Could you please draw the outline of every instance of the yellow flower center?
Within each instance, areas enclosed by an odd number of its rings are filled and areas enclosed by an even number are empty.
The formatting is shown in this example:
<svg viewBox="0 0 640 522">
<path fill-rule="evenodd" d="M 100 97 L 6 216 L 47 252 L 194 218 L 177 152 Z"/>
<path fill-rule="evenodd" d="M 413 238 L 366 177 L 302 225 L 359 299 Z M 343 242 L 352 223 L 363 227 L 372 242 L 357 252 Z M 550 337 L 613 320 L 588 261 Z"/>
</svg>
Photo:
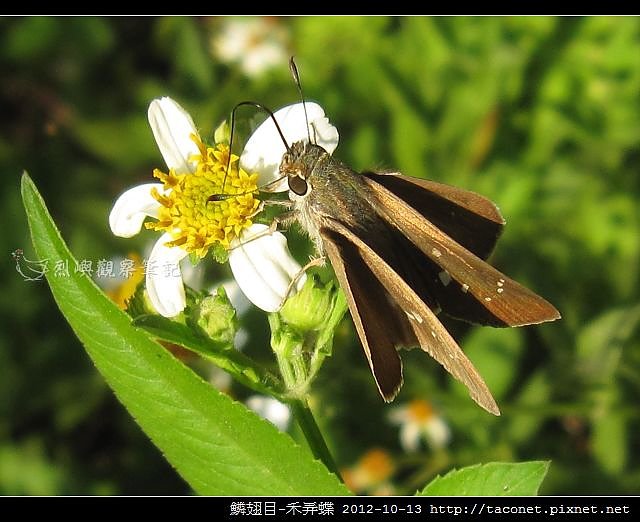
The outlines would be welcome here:
<svg viewBox="0 0 640 522">
<path fill-rule="evenodd" d="M 366 453 L 360 460 L 359 464 L 363 472 L 365 472 L 372 482 L 380 482 L 389 478 L 394 472 L 395 466 L 391 457 L 387 452 L 381 449 L 375 448 Z"/>
<path fill-rule="evenodd" d="M 188 252 L 197 254 L 201 258 L 205 256 L 209 248 L 217 242 L 228 249 L 232 240 L 240 235 L 241 231 L 252 224 L 251 218 L 257 213 L 260 202 L 254 195 L 257 191 L 257 174 L 249 174 L 237 166 L 238 156 L 232 155 L 229 163 L 229 149 L 227 145 L 219 144 L 214 147 L 206 147 L 198 136 L 191 136 L 198 146 L 200 153 L 193 158 L 198 163 L 194 173 L 176 173 L 174 169 L 170 169 L 168 174 L 156 169 L 153 175 L 163 182 L 164 195 L 153 188 L 152 195 L 161 205 L 157 222 L 147 223 L 147 228 L 169 233 L 173 239 L 166 246 L 179 246 Z M 220 197 L 210 200 L 215 195 Z"/>
<path fill-rule="evenodd" d="M 424 400 L 420 399 L 416 399 L 411 402 L 408 407 L 408 413 L 411 421 L 418 423 L 423 423 L 431 419 L 435 414 L 434 410 L 430 403 Z"/>
<path fill-rule="evenodd" d="M 351 468 L 343 469 L 341 473 L 346 484 L 352 491 L 361 493 L 381 484 L 391 478 L 395 470 L 396 466 L 388 452 L 382 449 L 375 448 L 370 450 Z"/>
</svg>

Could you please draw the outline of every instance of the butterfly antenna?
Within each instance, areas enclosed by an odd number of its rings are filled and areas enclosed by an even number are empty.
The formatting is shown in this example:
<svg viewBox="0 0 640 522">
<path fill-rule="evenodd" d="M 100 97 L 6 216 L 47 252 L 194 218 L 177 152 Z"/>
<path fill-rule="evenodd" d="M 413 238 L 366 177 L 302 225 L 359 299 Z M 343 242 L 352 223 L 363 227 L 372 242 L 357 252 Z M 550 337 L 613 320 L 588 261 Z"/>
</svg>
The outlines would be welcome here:
<svg viewBox="0 0 640 522">
<path fill-rule="evenodd" d="M 309 122 L 305 100 L 302 88 L 299 74 L 298 69 L 293 56 L 290 57 L 289 63 L 289 67 L 295 83 L 299 93 L 304 112 L 308 137 L 309 142 L 312 143 L 311 135 L 309 127 L 310 127 Z"/>
<path fill-rule="evenodd" d="M 276 129 L 287 151 L 290 152 L 290 147 L 277 121 L 273 112 L 265 106 L 259 103 L 251 101 L 245 101 L 237 103 L 231 113 L 229 151 L 225 172 L 221 189 L 221 193 L 212 195 L 208 199 L 209 202 L 216 201 L 222 201 L 229 198 L 238 196 L 239 194 L 230 195 L 224 194 L 224 190 L 230 167 L 233 141 L 236 116 L 236 111 L 243 106 L 252 106 L 267 113 L 273 122 Z"/>
</svg>

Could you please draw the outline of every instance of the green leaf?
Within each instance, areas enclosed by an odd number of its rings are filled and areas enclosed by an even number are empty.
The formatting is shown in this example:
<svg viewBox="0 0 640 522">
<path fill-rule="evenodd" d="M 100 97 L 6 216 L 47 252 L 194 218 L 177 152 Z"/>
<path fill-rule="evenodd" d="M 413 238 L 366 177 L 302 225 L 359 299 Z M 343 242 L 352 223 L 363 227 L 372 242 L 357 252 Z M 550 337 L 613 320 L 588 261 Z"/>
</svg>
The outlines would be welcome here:
<svg viewBox="0 0 640 522">
<path fill-rule="evenodd" d="M 163 54 L 169 58 L 176 78 L 189 91 L 203 93 L 212 92 L 214 78 L 211 58 L 207 49 L 206 41 L 198 26 L 198 22 L 194 19 L 189 17 L 162 17 L 156 27 L 158 40 Z"/>
<path fill-rule="evenodd" d="M 615 373 L 618 369 L 624 348 L 628 346 L 635 331 L 640 323 L 640 305 L 610 309 L 593 320 L 582 329 L 577 339 L 577 350 L 576 355 L 578 370 L 585 380 L 607 386 L 612 384 Z"/>
<path fill-rule="evenodd" d="M 115 118 L 78 118 L 70 128 L 74 138 L 88 152 L 96 156 L 101 160 L 123 170 L 139 167 L 147 162 L 152 165 L 158 164 L 158 157 L 157 148 L 153 146 L 153 139 L 147 119 L 141 115 L 136 114 Z"/>
<path fill-rule="evenodd" d="M 176 344 L 194 352 L 209 360 L 228 373 L 242 384 L 260 393 L 274 396 L 281 400 L 285 399 L 280 395 L 282 387 L 274 376 L 259 367 L 249 358 L 236 349 L 222 349 L 211 340 L 201 335 L 195 330 L 181 323 L 156 315 L 145 315 L 137 318 L 133 321 L 134 325 L 143 328 L 157 339 L 170 343 Z"/>
<path fill-rule="evenodd" d="M 508 425 L 509 438 L 518 443 L 523 444 L 532 439 L 542 426 L 541 419 L 541 412 L 545 412 L 545 408 L 550 402 L 551 378 L 546 371 L 539 370 L 532 375 L 523 386 L 513 403 L 508 419 Z"/>
<path fill-rule="evenodd" d="M 615 395 L 609 399 L 608 407 L 593 420 L 593 430 L 591 441 L 593 456 L 604 470 L 610 474 L 618 474 L 622 472 L 627 462 L 629 443 L 628 414 L 624 411 L 615 392 L 608 395 Z"/>
<path fill-rule="evenodd" d="M 453 470 L 443 477 L 438 476 L 418 494 L 428 496 L 530 496 L 537 495 L 540 486 L 548 470 L 549 461 L 532 461 L 521 463 L 507 463 L 495 462 L 482 465 L 476 465 L 457 470 Z"/>
<path fill-rule="evenodd" d="M 130 318 L 109 301 L 89 278 L 82 274 L 74 273 L 68 277 L 55 277 L 51 271 L 47 275 L 54 298 L 95 364 L 121 401 L 146 433 L 196 492 L 213 495 L 348 495 L 348 490 L 320 463 L 312 458 L 308 450 L 295 444 L 290 437 L 227 396 L 217 391 L 150 338 L 147 333 L 132 327 Z M 74 266 L 75 260 L 63 241 L 31 179 L 25 174 L 22 179 L 22 196 L 36 253 L 40 260 L 49 260 L 51 267 L 60 260 Z"/>
<path fill-rule="evenodd" d="M 31 438 L 14 445 L 0 444 L 0 490 L 3 495 L 26 495 L 49 496 L 65 494 L 60 487 L 65 471 L 47 456 L 48 453 L 40 439 Z"/>
<path fill-rule="evenodd" d="M 513 381 L 518 358 L 522 351 L 522 333 L 516 329 L 475 328 L 464 341 L 465 354 L 471 359 L 491 390 L 496 399 L 503 398 Z M 456 381 L 451 381 L 456 391 L 461 397 L 468 397 L 468 392 L 462 384 Z"/>
</svg>

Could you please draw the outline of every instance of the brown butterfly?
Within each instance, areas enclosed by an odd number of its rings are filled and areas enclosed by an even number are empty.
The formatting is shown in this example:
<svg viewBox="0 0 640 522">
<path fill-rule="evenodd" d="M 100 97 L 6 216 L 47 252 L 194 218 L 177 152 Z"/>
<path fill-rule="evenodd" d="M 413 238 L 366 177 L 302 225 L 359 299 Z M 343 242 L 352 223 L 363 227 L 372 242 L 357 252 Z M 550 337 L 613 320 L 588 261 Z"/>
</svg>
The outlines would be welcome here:
<svg viewBox="0 0 640 522">
<path fill-rule="evenodd" d="M 393 401 L 404 381 L 398 348 L 421 347 L 467 387 L 472 398 L 487 411 L 499 416 L 500 411 L 484 380 L 436 316 L 440 312 L 468 322 L 497 327 L 521 326 L 556 320 L 561 316 L 553 305 L 485 262 L 492 251 L 505 223 L 496 205 L 482 195 L 443 184 L 393 173 L 356 172 L 313 142 L 310 131 L 307 141 L 297 141 L 289 147 L 272 111 L 255 102 L 243 102 L 235 106 L 252 105 L 266 111 L 273 121 L 287 149 L 280 163 L 280 174 L 287 179 L 292 212 L 280 217 L 277 222 L 297 221 L 313 240 L 319 253 L 328 257 L 348 301 L 349 308 L 377 386 L 385 401 Z M 298 71 L 292 58 L 290 68 L 304 104 Z"/>
<path fill-rule="evenodd" d="M 467 387 L 472 398 L 491 414 L 500 415 L 500 411 L 484 380 L 436 316 L 441 311 L 453 317 L 473 323 L 498 327 L 520 326 L 556 320 L 561 316 L 554 306 L 485 262 L 492 251 L 505 223 L 496 205 L 483 196 L 447 185 L 393 173 L 355 172 L 312 141 L 309 135 L 309 142 L 300 141 L 287 148 L 280 165 L 280 173 L 287 177 L 294 218 L 314 241 L 319 252 L 327 254 L 348 301 L 349 308 L 377 386 L 385 401 L 393 401 L 403 383 L 402 364 L 397 349 L 419 346 Z M 292 57 L 289 65 L 304 104 L 298 70 Z"/>
</svg>

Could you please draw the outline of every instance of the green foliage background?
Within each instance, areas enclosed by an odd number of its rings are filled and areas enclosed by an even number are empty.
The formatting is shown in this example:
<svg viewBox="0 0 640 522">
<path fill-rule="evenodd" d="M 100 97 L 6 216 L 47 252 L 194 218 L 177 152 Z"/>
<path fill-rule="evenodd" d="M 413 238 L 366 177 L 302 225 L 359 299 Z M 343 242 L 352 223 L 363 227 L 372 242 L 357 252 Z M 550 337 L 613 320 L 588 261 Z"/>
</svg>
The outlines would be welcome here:
<svg viewBox="0 0 640 522">
<path fill-rule="evenodd" d="M 414 456 L 423 484 L 454 467 L 497 460 L 552 460 L 542 494 L 640 494 L 640 377 L 638 272 L 640 257 L 640 18 L 459 17 L 453 18 L 334 18 L 302 17 L 270 21 L 290 36 L 288 52 L 296 55 L 307 99 L 318 100 L 340 132 L 341 142 L 335 154 L 357 169 L 384 167 L 453 184 L 485 194 L 499 204 L 508 224 L 492 260 L 501 270 L 548 298 L 564 314 L 560 322 L 526 329 L 497 330 L 447 323 L 493 389 L 504 416 L 494 419 L 473 404 L 462 389 L 421 353 L 405 353 L 405 386 L 396 402 L 428 397 L 453 429 L 452 441 L 445 451 Z M 2 169 L 0 257 L 3 290 L 0 294 L 0 494 L 187 494 L 189 490 L 114 398 L 58 311 L 45 283 L 25 282 L 15 270 L 11 252 L 20 247 L 32 256 L 19 191 L 21 170 L 29 170 L 76 257 L 97 260 L 144 250 L 153 234 L 126 241 L 111 237 L 106 219 L 114 198 L 131 185 L 149 181 L 152 168 L 163 165 L 146 120 L 146 107 L 152 98 L 169 94 L 189 110 L 204 133 L 212 131 L 237 102 L 250 98 L 275 108 L 298 100 L 285 62 L 260 77 L 246 77 L 237 65 L 223 63 L 210 51 L 210 41 L 228 20 L 204 18 L 32 18 L 0 19 L 0 165 Z M 333 358 L 328 360 L 313 388 L 314 409 L 340 466 L 349 466 L 373 446 L 401 455 L 397 434 L 376 391 L 348 320 L 338 332 Z M 248 350 L 270 361 L 264 316 L 252 314 Z M 224 276 L 221 268 L 213 267 L 211 278 Z"/>
</svg>

